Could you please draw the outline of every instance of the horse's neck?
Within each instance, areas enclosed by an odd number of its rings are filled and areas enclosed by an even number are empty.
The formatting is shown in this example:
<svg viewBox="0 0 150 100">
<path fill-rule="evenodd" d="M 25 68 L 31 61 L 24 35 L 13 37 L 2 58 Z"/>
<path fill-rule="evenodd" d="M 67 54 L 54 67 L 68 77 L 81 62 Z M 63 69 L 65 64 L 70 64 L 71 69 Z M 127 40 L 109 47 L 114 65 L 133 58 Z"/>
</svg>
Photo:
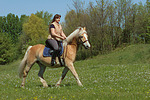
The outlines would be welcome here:
<svg viewBox="0 0 150 100">
<path fill-rule="evenodd" d="M 74 63 L 76 55 L 78 49 L 78 45 L 76 35 L 77 35 L 77 31 L 76 31 L 72 33 L 70 33 L 72 34 L 68 36 L 66 40 L 63 41 L 64 51 L 64 57 L 71 57 L 71 58 Z M 71 55 L 66 55 L 68 54 L 73 54 Z M 70 52 L 71 53 L 66 53 L 66 52 Z M 78 32 L 79 32 L 79 31 L 78 30 Z"/>
<path fill-rule="evenodd" d="M 67 47 L 65 46 L 70 45 L 71 48 L 75 48 L 76 51 L 78 49 L 77 38 L 77 37 L 79 33 L 79 29 L 77 29 L 69 35 L 64 41 L 63 39 L 63 47 Z"/>
<path fill-rule="evenodd" d="M 77 43 L 77 39 L 75 38 L 73 38 L 71 43 L 70 44 L 70 45 L 74 45 L 74 46 L 78 47 Z"/>
<path fill-rule="evenodd" d="M 76 47 L 77 49 L 78 47 L 77 39 L 74 37 L 71 42 L 67 43 L 68 42 L 63 41 L 63 47 L 68 46 L 66 45 L 71 45 Z"/>
<path fill-rule="evenodd" d="M 68 45 L 64 47 L 64 58 L 68 57 L 66 58 L 69 58 L 73 63 L 75 61 L 76 55 L 78 48 L 77 42 L 76 38 L 73 38 L 71 42 L 68 44 L 66 44 Z"/>
<path fill-rule="evenodd" d="M 66 45 L 70 43 L 74 43 L 72 42 L 73 40 L 73 39 L 77 37 L 79 32 L 79 29 L 77 29 L 71 33 L 64 41 L 63 39 L 63 46 L 68 46 Z"/>
<path fill-rule="evenodd" d="M 69 35 L 66 39 L 67 43 L 73 42 L 72 41 L 73 39 L 78 36 L 79 30 L 80 29 L 77 29 Z"/>
</svg>

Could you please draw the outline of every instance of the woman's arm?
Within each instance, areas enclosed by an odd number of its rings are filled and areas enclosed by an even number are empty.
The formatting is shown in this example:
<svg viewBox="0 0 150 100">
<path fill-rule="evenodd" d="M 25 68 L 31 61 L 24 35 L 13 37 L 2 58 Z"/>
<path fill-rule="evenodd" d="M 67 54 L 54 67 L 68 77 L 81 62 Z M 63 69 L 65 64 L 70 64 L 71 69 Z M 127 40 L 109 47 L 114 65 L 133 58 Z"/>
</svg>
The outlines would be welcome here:
<svg viewBox="0 0 150 100">
<path fill-rule="evenodd" d="M 66 36 L 63 31 L 62 26 L 61 27 L 61 31 L 62 29 L 61 36 L 64 37 L 66 40 Z"/>
<path fill-rule="evenodd" d="M 62 30 L 61 36 L 65 38 L 66 40 L 66 36 Z"/>
</svg>

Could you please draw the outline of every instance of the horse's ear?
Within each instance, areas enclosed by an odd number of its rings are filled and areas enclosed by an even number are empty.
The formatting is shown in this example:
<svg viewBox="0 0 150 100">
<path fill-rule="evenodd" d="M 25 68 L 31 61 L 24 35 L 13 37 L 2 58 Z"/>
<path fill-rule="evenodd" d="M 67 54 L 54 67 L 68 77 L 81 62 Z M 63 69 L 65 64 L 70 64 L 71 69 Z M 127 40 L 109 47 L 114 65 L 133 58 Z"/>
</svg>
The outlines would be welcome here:
<svg viewBox="0 0 150 100">
<path fill-rule="evenodd" d="M 83 30 L 86 30 L 86 27 L 84 27 Z"/>
<path fill-rule="evenodd" d="M 82 30 L 81 26 L 80 28 L 79 26 L 79 30 Z"/>
</svg>

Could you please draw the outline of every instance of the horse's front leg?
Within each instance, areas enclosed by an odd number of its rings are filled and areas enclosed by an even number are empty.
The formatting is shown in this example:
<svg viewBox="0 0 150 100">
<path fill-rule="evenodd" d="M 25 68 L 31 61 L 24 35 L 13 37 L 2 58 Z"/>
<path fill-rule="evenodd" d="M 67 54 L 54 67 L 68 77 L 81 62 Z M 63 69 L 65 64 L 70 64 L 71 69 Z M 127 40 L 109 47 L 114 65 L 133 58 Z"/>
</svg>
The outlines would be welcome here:
<svg viewBox="0 0 150 100">
<path fill-rule="evenodd" d="M 43 87 L 48 87 L 47 83 L 43 77 L 44 71 L 45 73 L 46 66 L 42 65 L 44 64 L 38 63 L 39 67 L 40 67 L 40 71 L 39 71 L 38 75 L 42 84 L 43 84 Z"/>
<path fill-rule="evenodd" d="M 80 80 L 79 79 L 78 75 L 76 71 L 72 62 L 69 62 L 67 65 L 70 71 L 71 71 L 75 78 L 79 86 L 83 86 Z"/>
<path fill-rule="evenodd" d="M 65 67 L 59 80 L 56 84 L 55 86 L 58 87 L 61 83 L 62 81 L 65 77 L 69 69 L 66 67 Z"/>
</svg>

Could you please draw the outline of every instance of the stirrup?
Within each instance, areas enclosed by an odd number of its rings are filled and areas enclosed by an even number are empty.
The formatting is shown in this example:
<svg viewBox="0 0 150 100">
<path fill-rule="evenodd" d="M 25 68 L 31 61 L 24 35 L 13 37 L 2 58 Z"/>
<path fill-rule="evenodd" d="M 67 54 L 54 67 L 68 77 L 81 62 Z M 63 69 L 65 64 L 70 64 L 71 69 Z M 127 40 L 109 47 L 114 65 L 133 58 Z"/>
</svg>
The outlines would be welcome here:
<svg viewBox="0 0 150 100">
<path fill-rule="evenodd" d="M 64 60 L 63 58 L 58 57 L 60 65 L 63 66 L 65 65 Z"/>
<path fill-rule="evenodd" d="M 56 61 L 54 60 L 51 61 L 51 66 L 54 66 L 56 63 Z"/>
</svg>

